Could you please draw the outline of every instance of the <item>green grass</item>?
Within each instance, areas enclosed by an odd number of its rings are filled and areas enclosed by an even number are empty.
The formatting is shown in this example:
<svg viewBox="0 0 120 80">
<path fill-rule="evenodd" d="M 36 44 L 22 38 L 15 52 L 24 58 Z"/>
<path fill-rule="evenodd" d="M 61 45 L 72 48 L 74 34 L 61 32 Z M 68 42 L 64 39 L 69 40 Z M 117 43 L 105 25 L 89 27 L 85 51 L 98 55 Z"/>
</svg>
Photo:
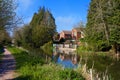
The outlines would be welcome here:
<svg viewBox="0 0 120 80">
<path fill-rule="evenodd" d="M 71 69 L 63 69 L 59 66 L 58 66 L 55 64 L 51 63 L 47 63 L 46 65 L 45 60 L 45 59 L 40 56 L 35 56 L 31 55 L 26 52 L 19 49 L 12 47 L 7 48 L 10 50 L 15 57 L 17 64 L 17 72 L 18 72 L 20 76 L 13 80 L 85 80 L 81 75 L 81 73 L 73 70 Z"/>
</svg>

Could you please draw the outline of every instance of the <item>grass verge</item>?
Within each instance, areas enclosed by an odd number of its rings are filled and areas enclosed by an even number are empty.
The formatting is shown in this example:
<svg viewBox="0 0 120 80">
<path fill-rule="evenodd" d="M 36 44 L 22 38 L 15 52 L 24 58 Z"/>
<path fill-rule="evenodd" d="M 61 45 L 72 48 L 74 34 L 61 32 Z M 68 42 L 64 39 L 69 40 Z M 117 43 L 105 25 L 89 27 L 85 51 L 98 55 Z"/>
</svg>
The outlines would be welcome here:
<svg viewBox="0 0 120 80">
<path fill-rule="evenodd" d="M 85 80 L 82 76 L 80 72 L 75 71 L 71 69 L 63 69 L 59 66 L 58 66 L 55 64 L 51 63 L 47 64 L 45 63 L 45 59 L 40 56 L 33 56 L 29 54 L 26 52 L 14 47 L 10 47 L 8 48 L 14 56 L 16 60 L 17 64 L 17 70 L 20 75 L 20 76 L 13 80 Z"/>
</svg>

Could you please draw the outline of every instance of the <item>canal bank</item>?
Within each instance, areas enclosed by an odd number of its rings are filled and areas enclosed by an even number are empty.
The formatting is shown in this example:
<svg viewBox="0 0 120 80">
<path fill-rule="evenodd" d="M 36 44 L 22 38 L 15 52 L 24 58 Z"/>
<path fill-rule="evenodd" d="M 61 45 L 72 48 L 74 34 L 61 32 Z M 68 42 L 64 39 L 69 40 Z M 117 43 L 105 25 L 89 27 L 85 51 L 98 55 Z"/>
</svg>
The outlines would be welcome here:
<svg viewBox="0 0 120 80">
<path fill-rule="evenodd" d="M 61 45 L 59 45 L 56 47 L 54 47 L 53 54 L 55 57 L 56 55 L 56 63 L 60 64 L 65 68 L 75 68 L 78 66 L 75 66 L 79 64 L 77 63 L 81 63 L 81 65 L 87 64 L 86 65 L 86 66 L 88 69 L 88 70 L 92 68 L 93 68 L 97 76 L 98 75 L 100 77 L 104 76 L 102 75 L 106 76 L 105 75 L 107 76 L 108 74 L 109 79 L 118 80 L 120 79 L 120 60 L 114 59 L 113 58 L 110 54 L 112 53 L 106 52 L 96 52 L 98 53 L 92 52 L 77 52 L 76 49 L 71 48 L 67 47 L 68 48 L 64 47 L 63 49 L 63 45 L 59 44 Z M 76 60 L 76 62 L 74 61 L 72 60 Z M 59 48 L 57 47 L 60 46 Z"/>
</svg>

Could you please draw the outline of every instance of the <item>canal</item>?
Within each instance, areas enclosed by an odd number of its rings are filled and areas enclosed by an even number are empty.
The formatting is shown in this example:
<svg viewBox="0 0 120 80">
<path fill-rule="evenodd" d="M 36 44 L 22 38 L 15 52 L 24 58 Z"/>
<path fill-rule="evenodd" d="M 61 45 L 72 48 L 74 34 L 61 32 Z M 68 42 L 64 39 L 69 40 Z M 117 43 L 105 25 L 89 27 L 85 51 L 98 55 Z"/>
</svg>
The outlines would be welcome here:
<svg viewBox="0 0 120 80">
<path fill-rule="evenodd" d="M 79 53 L 78 54 L 75 50 L 63 49 L 58 49 L 58 47 L 54 47 L 56 46 L 54 44 L 53 54 L 53 58 L 55 62 L 59 65 L 60 65 L 64 68 L 77 68 L 79 61 L 80 63 L 80 58 L 82 58 L 81 66 L 82 65 L 87 64 L 88 69 L 92 68 L 93 67 L 96 72 L 100 75 L 104 74 L 102 73 L 107 73 L 108 76 L 109 74 L 109 78 L 110 76 L 112 80 L 120 80 L 120 60 L 117 60 L 105 55 L 104 54 L 104 53 L 99 54 L 101 55 L 93 54 L 89 56 L 81 56 L 81 53 Z M 92 53 L 82 53 L 82 54 L 88 54 L 88 55 Z M 71 49 L 73 49 L 72 47 Z"/>
</svg>

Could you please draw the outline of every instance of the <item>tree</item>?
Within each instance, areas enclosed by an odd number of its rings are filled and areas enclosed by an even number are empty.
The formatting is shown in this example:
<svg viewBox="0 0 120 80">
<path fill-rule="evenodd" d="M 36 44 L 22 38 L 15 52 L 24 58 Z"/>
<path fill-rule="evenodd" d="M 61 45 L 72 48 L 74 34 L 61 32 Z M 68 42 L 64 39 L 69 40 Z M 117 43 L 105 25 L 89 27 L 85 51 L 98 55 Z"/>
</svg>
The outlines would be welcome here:
<svg viewBox="0 0 120 80">
<path fill-rule="evenodd" d="M 8 37 L 9 36 L 8 31 L 11 31 L 12 28 L 13 30 L 14 26 L 15 28 L 18 23 L 21 23 L 21 18 L 19 18 L 16 14 L 15 10 L 17 6 L 15 0 L 0 0 L 0 38 L 5 40 L 6 39 L 5 36 Z M 3 36 L 1 35 L 3 34 L 5 34 L 3 33 L 8 34 Z M 4 44 L 4 42 L 1 42 L 0 40 L 0 42 Z"/>
<path fill-rule="evenodd" d="M 50 42 L 48 41 L 52 41 L 52 39 L 56 31 L 55 19 L 53 17 L 49 10 L 47 10 L 44 8 L 39 8 L 41 9 L 37 12 L 39 13 L 35 13 L 32 19 L 32 20 L 29 25 L 25 25 L 23 28 L 18 30 L 19 31 L 15 31 L 15 35 L 16 43 L 17 41 L 21 43 L 21 47 L 22 46 L 26 48 L 29 49 L 33 48 L 31 49 L 39 48 L 44 45 L 44 44 Z"/>
<path fill-rule="evenodd" d="M 95 41 L 98 36 L 99 38 L 97 39 L 101 40 L 105 40 L 109 41 L 109 32 L 106 20 L 107 14 L 104 14 L 105 10 L 104 12 L 105 7 L 107 9 L 106 3 L 105 0 L 98 0 L 100 1 L 96 0 L 92 0 L 90 6 L 90 8 L 88 14 L 88 19 L 87 28 L 88 36 L 92 38 L 91 39 L 93 38 Z M 100 38 L 101 35 L 107 35 L 105 36 L 104 36 Z M 91 34 L 91 35 L 88 34 L 92 33 Z"/>
<path fill-rule="evenodd" d="M 49 10 L 45 10 L 45 8 L 40 8 L 39 12 L 34 14 L 34 16 L 30 24 L 31 24 L 32 28 L 32 34 L 33 46 L 37 48 L 38 48 L 44 44 L 50 42 L 48 41 L 52 40 L 53 37 L 55 32 L 56 32 L 56 28 L 55 21 L 52 15 Z"/>
<path fill-rule="evenodd" d="M 90 8 L 88 14 L 88 20 L 86 29 L 87 35 L 86 33 L 86 38 L 89 44 L 90 43 L 92 46 L 93 44 L 94 49 L 98 50 L 102 50 L 100 49 L 104 46 L 102 45 L 115 45 L 110 41 L 111 36 L 113 36 L 113 33 L 112 35 L 114 28 L 118 28 L 120 25 L 119 26 L 120 19 L 116 18 L 119 17 L 120 13 L 120 9 L 119 4 L 120 6 L 120 1 L 118 0 L 92 0 L 90 4 Z M 118 32 L 114 34 L 120 33 Z M 106 47 L 108 46 L 105 46 Z"/>
<path fill-rule="evenodd" d="M 32 47 L 32 36 L 31 29 L 30 25 L 25 25 L 21 28 L 16 28 L 14 31 L 13 39 L 14 39 L 16 47 L 17 46 L 21 46 L 27 49 L 31 49 L 29 48 Z"/>
<path fill-rule="evenodd" d="M 22 44 L 22 40 L 23 40 L 22 36 L 23 36 L 22 32 L 22 28 L 18 28 L 16 29 L 15 29 L 14 33 L 14 37 L 13 37 L 15 41 L 14 45 L 15 44 L 17 46 L 21 46 Z"/>
<path fill-rule="evenodd" d="M 17 23 L 18 21 L 18 19 L 15 19 L 19 17 L 16 17 L 16 13 L 15 11 L 17 4 L 16 6 L 15 0 L 0 0 L 0 30 L 3 29 L 9 29 L 14 26 L 10 26 Z"/>
<path fill-rule="evenodd" d="M 6 45 L 11 42 L 11 39 L 7 31 L 5 30 L 0 30 L 0 45 Z"/>
<path fill-rule="evenodd" d="M 118 0 L 112 0 L 111 3 L 112 8 L 111 12 L 112 14 L 110 20 L 109 18 L 110 25 L 111 23 L 110 34 L 110 44 L 111 44 L 113 48 L 115 53 L 118 53 L 116 52 L 120 51 L 120 45 L 119 47 L 120 43 L 120 17 L 119 19 L 120 15 L 120 1 Z"/>
</svg>

